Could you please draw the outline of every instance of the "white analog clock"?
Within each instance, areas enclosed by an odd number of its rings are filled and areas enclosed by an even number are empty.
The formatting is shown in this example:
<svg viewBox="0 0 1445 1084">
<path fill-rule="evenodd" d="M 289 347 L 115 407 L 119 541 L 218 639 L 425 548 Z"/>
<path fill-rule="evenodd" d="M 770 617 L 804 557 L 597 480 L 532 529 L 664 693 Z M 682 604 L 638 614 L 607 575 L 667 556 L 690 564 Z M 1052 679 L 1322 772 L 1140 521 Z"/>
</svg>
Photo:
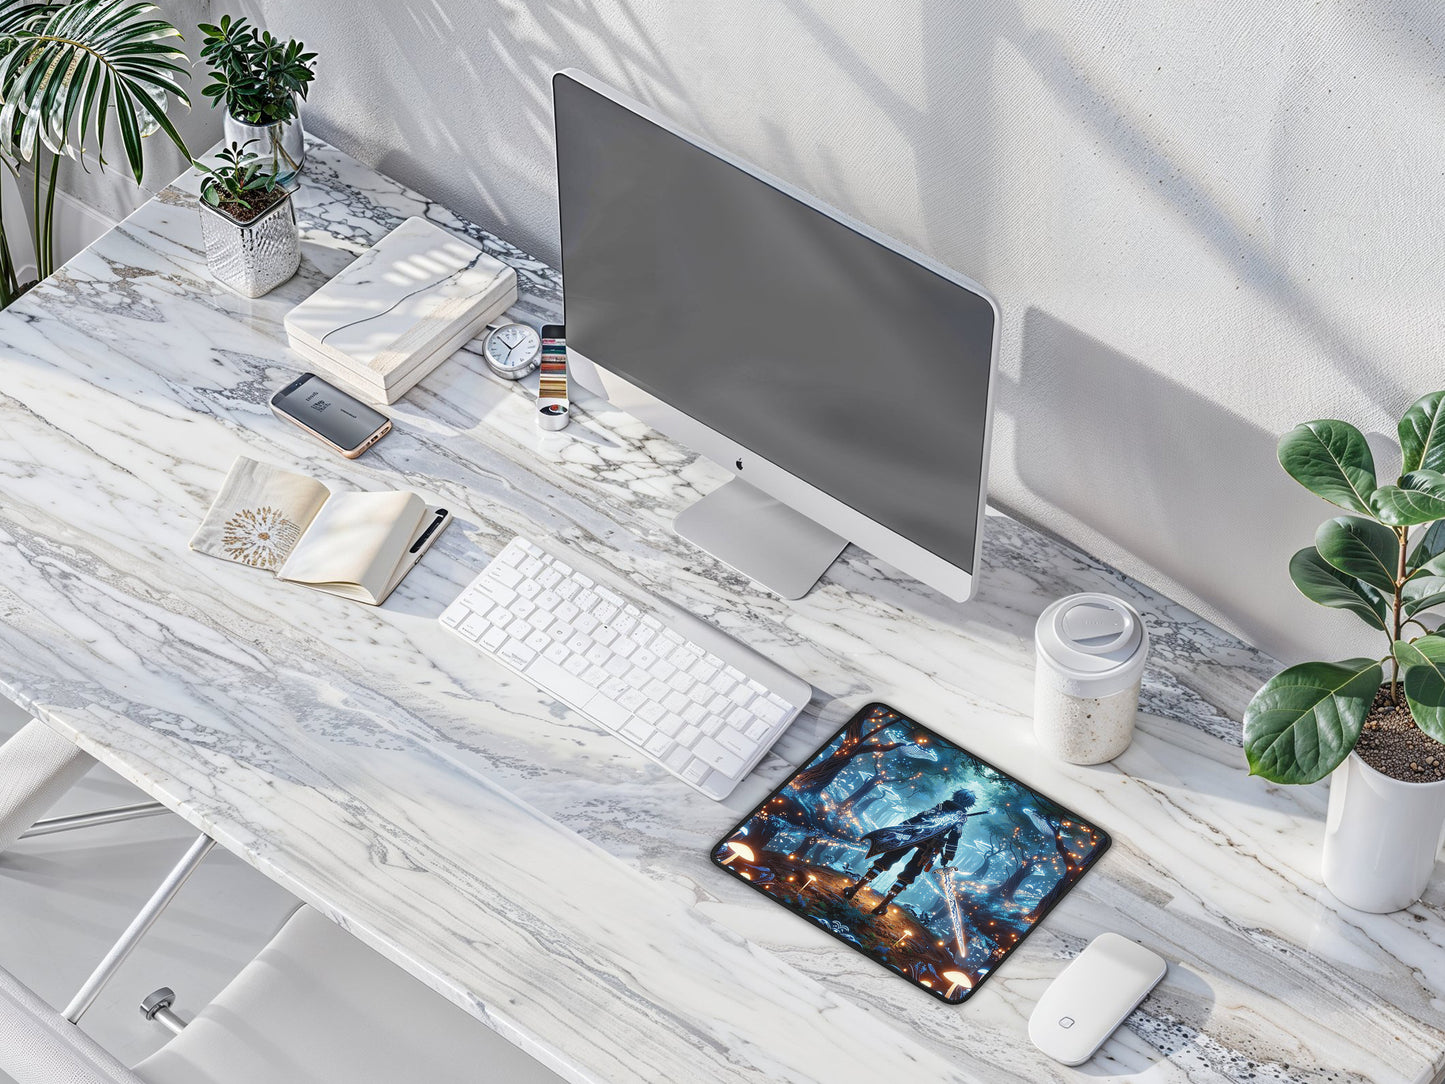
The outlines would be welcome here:
<svg viewBox="0 0 1445 1084">
<path fill-rule="evenodd" d="M 531 327 L 520 323 L 512 322 L 498 325 L 490 329 L 483 340 L 483 355 L 490 369 L 504 379 L 517 380 L 531 373 L 538 367 L 541 349 L 541 339 L 539 333 Z"/>
</svg>

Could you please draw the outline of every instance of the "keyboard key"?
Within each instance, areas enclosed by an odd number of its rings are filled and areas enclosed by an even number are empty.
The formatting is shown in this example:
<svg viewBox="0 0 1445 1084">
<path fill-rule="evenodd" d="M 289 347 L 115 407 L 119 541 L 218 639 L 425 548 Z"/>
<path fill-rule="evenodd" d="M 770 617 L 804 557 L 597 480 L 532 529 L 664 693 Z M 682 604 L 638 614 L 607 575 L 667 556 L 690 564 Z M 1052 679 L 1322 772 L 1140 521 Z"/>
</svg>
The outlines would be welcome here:
<svg viewBox="0 0 1445 1084">
<path fill-rule="evenodd" d="M 521 618 L 518 618 L 507 626 L 506 630 L 509 636 L 515 640 L 522 640 L 531 632 L 531 625 Z"/>
<path fill-rule="evenodd" d="M 689 702 L 684 696 L 676 691 L 672 691 L 665 696 L 662 702 L 664 707 L 673 712 L 680 713 L 684 708 L 688 706 Z"/>
<path fill-rule="evenodd" d="M 685 722 L 694 725 L 700 725 L 705 719 L 709 718 L 704 710 L 697 704 L 688 704 L 682 711 L 682 717 Z"/>
<path fill-rule="evenodd" d="M 617 701 L 627 691 L 628 686 L 615 677 L 609 677 L 599 686 L 599 691 L 610 700 Z"/>
<path fill-rule="evenodd" d="M 479 643 L 488 650 L 494 652 L 507 640 L 505 630 L 499 627 L 494 626 L 481 637 Z"/>
<path fill-rule="evenodd" d="M 744 766 L 742 758 L 729 751 L 710 737 L 700 737 L 692 747 L 694 754 L 711 767 L 729 776 L 734 776 Z"/>
<path fill-rule="evenodd" d="M 601 696 L 595 696 L 586 704 L 586 709 L 597 721 L 601 725 L 610 730 L 618 730 L 632 720 L 632 714 L 610 699 L 605 699 Z"/>
<path fill-rule="evenodd" d="M 593 642 L 583 655 L 590 663 L 600 666 L 604 666 L 614 657 L 603 644 Z"/>
<path fill-rule="evenodd" d="M 640 745 L 655 733 L 639 719 L 633 718 L 622 724 L 620 731 L 621 735 Z"/>
<path fill-rule="evenodd" d="M 647 698 L 634 688 L 630 688 L 623 692 L 618 699 L 618 703 L 627 710 L 636 713 L 647 702 Z"/>
<path fill-rule="evenodd" d="M 478 639 L 492 626 L 483 617 L 474 614 L 469 617 L 458 627 L 458 631 L 465 637 L 472 640 Z"/>
<path fill-rule="evenodd" d="M 442 613 L 441 622 L 449 627 L 456 628 L 460 622 L 470 615 L 470 611 L 463 607 L 454 605 Z"/>
<path fill-rule="evenodd" d="M 594 687 L 599 687 L 611 676 L 600 666 L 590 665 L 582 676 Z"/>
<path fill-rule="evenodd" d="M 534 556 L 528 556 L 517 566 L 518 570 L 522 576 L 533 580 L 543 569 L 543 562 Z"/>
<path fill-rule="evenodd" d="M 499 562 L 501 566 L 517 566 L 527 555 L 525 548 L 514 542 L 505 547 L 498 555 L 494 564 Z"/>
<path fill-rule="evenodd" d="M 654 757 L 660 757 L 672 748 L 672 743 L 667 736 L 657 732 L 653 732 L 644 741 L 644 749 Z"/>
<path fill-rule="evenodd" d="M 574 604 L 565 600 L 555 610 L 556 616 L 560 619 L 569 623 L 574 621 L 581 613 L 580 609 Z"/>
<path fill-rule="evenodd" d="M 584 704 L 595 695 L 593 690 L 569 671 L 540 656 L 531 662 L 524 671 L 525 676 L 534 681 L 541 687 L 561 699 L 579 706 Z"/>
<path fill-rule="evenodd" d="M 685 747 L 675 746 L 663 759 L 663 765 L 676 772 L 680 772 L 692 758 L 691 751 Z"/>
<path fill-rule="evenodd" d="M 681 773 L 683 778 L 687 781 L 695 784 L 700 782 L 708 773 L 708 766 L 705 762 L 698 760 L 693 760 Z"/>
<path fill-rule="evenodd" d="M 522 575 L 517 569 L 506 565 L 497 567 L 491 577 L 493 581 L 510 588 L 515 588 L 522 580 Z"/>
<path fill-rule="evenodd" d="M 524 667 L 537 657 L 537 652 L 522 643 L 512 641 L 505 643 L 498 649 L 497 654 L 502 660 L 520 669 Z"/>
<path fill-rule="evenodd" d="M 545 633 L 534 630 L 525 640 L 526 645 L 533 650 L 539 652 L 543 652 L 548 647 L 552 645 L 553 641 Z"/>
<path fill-rule="evenodd" d="M 571 654 L 565 645 L 554 640 L 544 649 L 543 654 L 549 661 L 560 666 Z"/>
<path fill-rule="evenodd" d="M 644 693 L 652 700 L 656 701 L 660 701 L 671 689 L 663 682 L 651 677 L 643 688 Z"/>
<path fill-rule="evenodd" d="M 563 665 L 565 670 L 572 675 L 580 675 L 587 669 L 588 665 L 584 657 L 580 655 L 571 655 Z"/>
<path fill-rule="evenodd" d="M 754 741 L 761 740 L 773 727 L 760 720 L 755 720 L 746 727 L 746 733 L 749 738 Z"/>
<path fill-rule="evenodd" d="M 574 619 L 573 623 L 581 633 L 589 635 L 598 627 L 600 623 L 594 615 L 584 612 Z"/>
<path fill-rule="evenodd" d="M 544 589 L 549 589 L 554 587 L 562 580 L 562 573 L 555 567 L 549 567 L 542 570 L 537 579 Z"/>
<path fill-rule="evenodd" d="M 532 599 L 539 595 L 542 589 L 538 583 L 534 580 L 527 580 L 517 586 L 517 591 L 520 596 L 527 599 Z"/>
<path fill-rule="evenodd" d="M 745 758 L 755 746 L 754 742 L 745 735 L 733 730 L 725 728 L 715 735 L 718 743 L 729 751 L 740 757 Z"/>
</svg>

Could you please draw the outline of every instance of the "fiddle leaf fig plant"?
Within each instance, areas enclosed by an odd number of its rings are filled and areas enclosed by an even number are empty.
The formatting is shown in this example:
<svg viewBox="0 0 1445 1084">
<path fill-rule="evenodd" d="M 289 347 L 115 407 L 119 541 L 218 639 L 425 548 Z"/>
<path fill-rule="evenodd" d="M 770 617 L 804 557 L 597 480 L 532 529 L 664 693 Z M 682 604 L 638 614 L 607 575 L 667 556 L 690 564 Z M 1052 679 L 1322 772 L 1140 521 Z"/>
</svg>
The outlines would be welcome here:
<svg viewBox="0 0 1445 1084">
<path fill-rule="evenodd" d="M 1325 777 L 1349 756 L 1379 695 L 1398 705 L 1403 701 L 1416 728 L 1445 743 L 1445 634 L 1425 623 L 1425 613 L 1445 603 L 1445 390 L 1421 397 L 1404 414 L 1398 428 L 1403 463 L 1397 480 L 1380 485 L 1371 450 L 1357 427 L 1337 419 L 1301 423 L 1280 439 L 1277 458 L 1285 471 L 1306 488 L 1348 513 L 1323 522 L 1311 546 L 1298 551 L 1289 561 L 1290 578 L 1303 595 L 1320 605 L 1348 611 L 1387 638 L 1381 657 L 1305 663 L 1283 669 L 1257 692 L 1244 715 L 1244 744 L 1250 772 L 1280 783 L 1310 783 Z"/>
</svg>

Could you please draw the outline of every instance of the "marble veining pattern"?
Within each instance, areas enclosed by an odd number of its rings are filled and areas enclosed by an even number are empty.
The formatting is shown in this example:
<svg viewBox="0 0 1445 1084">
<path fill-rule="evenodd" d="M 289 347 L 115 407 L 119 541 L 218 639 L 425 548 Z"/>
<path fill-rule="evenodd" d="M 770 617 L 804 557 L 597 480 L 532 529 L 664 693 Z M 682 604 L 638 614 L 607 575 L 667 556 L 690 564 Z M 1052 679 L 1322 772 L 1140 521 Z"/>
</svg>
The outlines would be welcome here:
<svg viewBox="0 0 1445 1084">
<path fill-rule="evenodd" d="M 580 396 L 566 432 L 541 435 L 533 424 L 535 376 L 514 387 L 491 376 L 471 343 L 391 408 L 397 431 L 355 464 L 332 457 L 266 408 L 268 396 L 303 367 L 285 345 L 283 314 L 411 214 L 463 235 L 518 269 L 521 296 L 512 317 L 537 324 L 560 318 L 559 276 L 533 258 L 313 139 L 297 204 L 304 258 L 296 279 L 251 302 L 209 280 L 188 176 L 0 316 L 0 690 L 439 990 L 577 1081 L 1043 1081 L 1110 1075 L 1150 1081 L 1430 1081 L 1445 1063 L 1445 887 L 1397 916 L 1362 916 L 1338 906 L 1317 883 L 1325 788 L 1278 788 L 1245 777 L 1236 719 L 1271 661 L 1111 569 L 1002 515 L 989 516 L 981 596 L 960 607 L 852 547 L 806 600 L 785 603 L 711 561 L 671 534 L 672 515 L 726 479 L 722 471 L 603 403 Z M 866 699 L 887 700 L 1102 824 L 1116 837 L 1113 850 L 962 1010 L 937 1003 L 711 868 L 707 847 Z M 726 804 L 704 799 L 445 633 L 434 619 L 477 569 L 515 533 L 548 534 L 741 637 L 814 683 L 814 704 Z M 322 596 L 186 551 L 186 542 L 237 453 L 317 476 L 331 487 L 414 488 L 454 509 L 458 519 L 381 611 Z M 1087 769 L 1044 762 L 1031 744 L 1032 622 L 1049 600 L 1079 589 L 1118 592 L 1144 613 L 1154 643 L 1136 743 L 1114 764 Z M 1139 937 L 1171 960 L 1171 974 L 1085 1071 L 1063 1069 L 1038 1055 L 1023 1033 L 1031 1003 L 1064 961 L 1104 928 Z"/>
</svg>

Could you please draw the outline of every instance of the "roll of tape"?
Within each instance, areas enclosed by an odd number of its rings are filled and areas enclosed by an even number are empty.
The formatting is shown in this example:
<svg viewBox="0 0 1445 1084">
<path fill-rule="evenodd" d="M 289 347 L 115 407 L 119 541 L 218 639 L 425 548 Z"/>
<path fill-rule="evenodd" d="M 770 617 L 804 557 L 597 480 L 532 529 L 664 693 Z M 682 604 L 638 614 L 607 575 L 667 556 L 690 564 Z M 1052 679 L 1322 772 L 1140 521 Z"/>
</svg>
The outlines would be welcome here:
<svg viewBox="0 0 1445 1084">
<path fill-rule="evenodd" d="M 545 430 L 552 431 L 560 430 L 566 427 L 569 421 L 569 405 L 564 402 L 553 401 L 539 406 L 537 419 L 539 427 Z"/>
</svg>

